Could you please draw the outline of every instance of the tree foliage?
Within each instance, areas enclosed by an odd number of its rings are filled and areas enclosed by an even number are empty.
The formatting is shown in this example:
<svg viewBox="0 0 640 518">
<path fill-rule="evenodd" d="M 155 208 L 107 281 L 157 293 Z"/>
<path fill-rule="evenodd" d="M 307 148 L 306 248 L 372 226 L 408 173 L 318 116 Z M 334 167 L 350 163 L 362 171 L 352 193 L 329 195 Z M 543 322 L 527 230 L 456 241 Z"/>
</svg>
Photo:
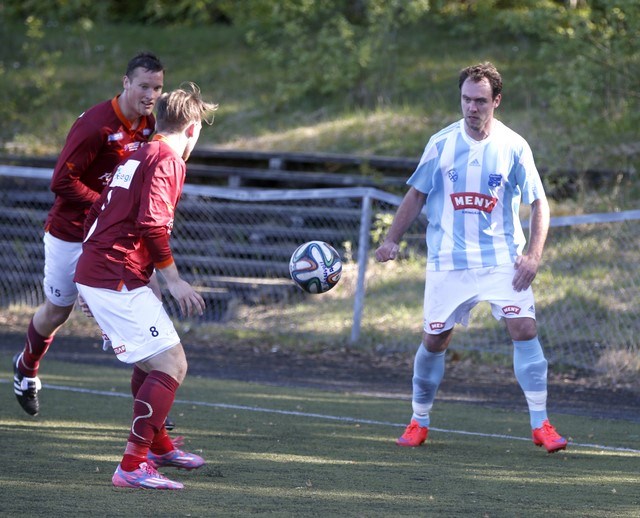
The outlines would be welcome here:
<svg viewBox="0 0 640 518">
<path fill-rule="evenodd" d="M 60 56 L 60 51 L 48 49 L 44 46 L 44 33 L 42 20 L 33 16 L 28 16 L 24 23 L 25 36 L 21 43 L 6 41 L 5 45 L 15 48 L 5 49 L 12 60 L 0 60 L 0 77 L 3 83 L 3 90 L 11 92 L 0 104 L 0 117 L 3 121 L 0 132 L 0 137 L 13 136 L 20 133 L 23 128 L 28 125 L 30 119 L 35 113 L 47 111 L 47 105 L 51 99 L 62 86 L 56 76 L 56 64 Z M 8 74 L 9 70 L 20 73 Z"/>
<path fill-rule="evenodd" d="M 369 106 L 384 99 L 392 86 L 398 31 L 418 21 L 429 9 L 429 0 L 326 0 L 320 3 L 309 0 L 291 0 L 280 2 L 269 0 L 254 0 L 248 9 L 231 5 L 228 11 L 232 20 L 246 31 L 247 41 L 258 49 L 264 58 L 280 71 L 281 79 L 276 86 L 279 103 L 308 95 L 344 95 L 356 104 Z"/>
<path fill-rule="evenodd" d="M 521 43 L 538 52 L 537 58 L 544 63 L 544 74 L 517 79 L 519 88 L 532 91 L 532 116 L 545 120 L 537 125 L 550 133 L 538 139 L 549 143 L 544 151 L 558 166 L 586 171 L 591 168 L 628 169 L 637 161 L 638 151 L 634 147 L 640 114 L 640 3 L 635 0 L 361 0 L 140 0 L 95 2 L 91 0 L 5 0 L 0 5 L 0 25 L 7 19 L 24 21 L 24 43 L 3 52 L 12 59 L 0 61 L 0 71 L 13 94 L 0 108 L 8 128 L 19 128 L 21 114 L 45 104 L 57 86 L 55 80 L 56 50 L 47 47 L 42 35 L 43 28 L 54 26 L 77 33 L 90 31 L 95 24 L 105 22 L 186 25 L 232 23 L 245 35 L 246 41 L 277 74 L 273 96 L 267 100 L 277 109 L 309 99 L 328 98 L 367 107 L 393 103 L 401 82 L 398 68 L 400 35 L 420 31 L 425 19 L 438 22 L 472 48 L 480 49 L 488 42 Z M 6 73 L 10 70 L 21 70 L 20 77 Z M 7 38 L 5 47 L 16 46 Z M 424 49 L 425 60 L 429 58 L 429 49 Z"/>
<path fill-rule="evenodd" d="M 541 79 L 550 104 L 550 114 L 558 120 L 564 121 L 564 126 L 574 142 L 583 144 L 572 146 L 574 165 L 581 169 L 609 163 L 628 169 L 628 160 L 638 153 L 627 145 L 637 140 L 637 129 L 640 116 L 639 96 L 640 88 L 640 5 L 634 0 L 619 0 L 615 2 L 595 2 L 591 9 L 565 10 L 559 12 L 555 26 L 556 30 L 549 33 L 541 50 L 541 57 L 549 62 L 546 74 Z M 595 143 L 593 135 L 598 135 L 599 139 Z M 610 142 L 618 142 L 614 147 Z"/>
<path fill-rule="evenodd" d="M 115 23 L 156 23 L 189 25 L 196 24 L 206 24 L 224 20 L 224 16 L 219 6 L 229 2 L 229 0 L 108 0 L 100 1 L 86 0 L 5 0 L 0 7 L 8 17 L 15 19 L 25 19 L 30 16 L 41 19 L 47 23 L 56 23 L 61 24 L 73 22 L 81 18 L 90 20 L 94 23 L 106 22 Z"/>
<path fill-rule="evenodd" d="M 83 18 L 96 22 L 107 21 L 110 5 L 119 2 L 96 2 L 92 0 L 49 0 L 45 2 L 38 0 L 5 0 L 0 7 L 0 11 L 8 18 L 23 20 L 30 18 L 40 20 L 45 23 L 65 24 Z"/>
<path fill-rule="evenodd" d="M 478 0 L 474 2 L 439 2 L 439 14 L 459 35 L 478 45 L 490 38 L 502 38 L 506 41 L 528 42 L 531 48 L 537 49 L 537 58 L 543 65 L 544 74 L 527 78 L 525 70 L 519 86 L 539 93 L 532 103 L 535 117 L 539 118 L 537 127 L 543 128 L 542 140 L 547 143 L 545 156 L 559 168 L 577 171 L 584 177 L 590 169 L 634 171 L 633 164 L 638 162 L 640 148 L 636 143 L 640 112 L 640 3 L 635 0 L 554 1 L 548 0 Z"/>
</svg>

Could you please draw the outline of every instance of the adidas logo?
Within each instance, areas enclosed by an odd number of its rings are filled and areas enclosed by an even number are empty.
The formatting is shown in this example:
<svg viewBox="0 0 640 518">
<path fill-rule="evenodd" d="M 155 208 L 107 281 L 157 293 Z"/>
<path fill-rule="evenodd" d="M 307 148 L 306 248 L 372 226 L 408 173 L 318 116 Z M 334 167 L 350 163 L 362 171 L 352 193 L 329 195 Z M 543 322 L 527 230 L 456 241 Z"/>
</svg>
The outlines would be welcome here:
<svg viewBox="0 0 640 518">
<path fill-rule="evenodd" d="M 471 167 L 480 167 L 480 164 L 478 160 L 477 159 L 473 159 L 469 165 Z"/>
</svg>

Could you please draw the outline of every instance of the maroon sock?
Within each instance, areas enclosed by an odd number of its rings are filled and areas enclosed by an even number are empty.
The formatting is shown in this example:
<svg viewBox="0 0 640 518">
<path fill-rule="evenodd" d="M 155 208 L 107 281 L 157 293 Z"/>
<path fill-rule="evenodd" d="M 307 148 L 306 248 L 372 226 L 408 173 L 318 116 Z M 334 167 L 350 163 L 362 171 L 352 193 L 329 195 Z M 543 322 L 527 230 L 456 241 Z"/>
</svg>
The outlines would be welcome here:
<svg viewBox="0 0 640 518">
<path fill-rule="evenodd" d="M 143 446 L 132 443 L 128 443 L 124 454 L 120 464 L 122 470 L 130 472 L 139 468 L 142 463 L 147 461 L 147 455 L 148 447 Z"/>
<path fill-rule="evenodd" d="M 174 450 L 175 448 L 172 441 L 167 432 L 164 426 L 163 426 L 154 437 L 150 449 L 154 454 L 158 455 L 162 455 L 170 452 Z"/>
<path fill-rule="evenodd" d="M 141 369 L 136 365 L 134 365 L 131 380 L 131 392 L 135 400 L 135 398 L 140 388 L 144 382 L 148 374 L 148 373 Z"/>
<path fill-rule="evenodd" d="M 173 443 L 170 438 L 163 423 L 162 428 L 158 431 L 154 437 L 150 448 L 153 453 L 160 455 L 170 452 L 174 449 Z M 148 375 L 148 373 L 141 369 L 136 365 L 134 365 L 131 380 L 131 390 L 135 400 L 135 398 L 138 392 Z"/>
<path fill-rule="evenodd" d="M 55 336 L 44 337 L 35 330 L 32 319 L 29 324 L 24 351 L 23 352 L 21 361 L 18 364 L 19 371 L 26 377 L 36 377 L 38 372 L 39 364 L 40 359 L 45 355 Z"/>
<path fill-rule="evenodd" d="M 172 406 L 179 383 L 171 376 L 155 369 L 149 373 L 138 390 L 134 401 L 132 426 L 129 437 L 129 444 L 137 445 L 148 450 L 155 438 L 164 427 L 164 422 Z M 123 462 L 128 463 L 123 457 Z"/>
</svg>

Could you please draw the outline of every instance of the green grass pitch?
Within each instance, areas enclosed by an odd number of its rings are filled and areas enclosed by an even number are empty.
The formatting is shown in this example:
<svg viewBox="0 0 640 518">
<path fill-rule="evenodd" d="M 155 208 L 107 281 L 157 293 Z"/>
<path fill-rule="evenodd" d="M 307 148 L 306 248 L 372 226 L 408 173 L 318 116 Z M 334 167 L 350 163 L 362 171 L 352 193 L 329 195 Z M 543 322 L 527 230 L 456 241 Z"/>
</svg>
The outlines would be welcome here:
<svg viewBox="0 0 640 518">
<path fill-rule="evenodd" d="M 640 429 L 637 423 L 554 414 L 553 423 L 573 442 L 567 451 L 550 455 L 531 444 L 526 413 L 452 403 L 438 403 L 432 417 L 433 427 L 426 448 L 398 448 L 393 442 L 410 416 L 410 401 L 334 392 L 189 377 L 179 390 L 172 414 L 188 448 L 204 456 L 208 465 L 194 472 L 164 470 L 165 474 L 186 484 L 183 492 L 113 489 L 110 479 L 125 446 L 131 410 L 128 368 L 90 366 L 48 361 L 41 373 L 44 384 L 41 415 L 32 419 L 21 410 L 12 394 L 10 356 L 0 356 L 0 431 L 2 459 L 0 474 L 0 516 L 225 516 L 269 515 L 274 516 L 406 516 L 638 517 L 640 507 Z"/>
</svg>

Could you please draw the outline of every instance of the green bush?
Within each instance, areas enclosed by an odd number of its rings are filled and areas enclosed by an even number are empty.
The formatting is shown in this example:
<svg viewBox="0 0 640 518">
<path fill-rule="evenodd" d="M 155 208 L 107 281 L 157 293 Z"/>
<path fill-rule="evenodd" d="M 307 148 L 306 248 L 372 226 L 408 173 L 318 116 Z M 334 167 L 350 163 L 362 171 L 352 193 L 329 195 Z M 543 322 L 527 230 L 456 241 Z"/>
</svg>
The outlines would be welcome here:
<svg viewBox="0 0 640 518">
<path fill-rule="evenodd" d="M 59 50 L 48 48 L 45 43 L 42 19 L 30 15 L 24 22 L 24 37 L 20 39 L 7 38 L 4 53 L 9 59 L 0 60 L 0 74 L 2 78 L 2 89 L 11 94 L 3 97 L 3 101 L 0 105 L 0 119 L 4 122 L 0 127 L 0 138 L 14 138 L 28 129 L 32 129 L 32 119 L 36 113 L 45 113 L 50 101 L 61 88 L 61 83 L 56 74 L 56 67 L 61 55 Z"/>
<path fill-rule="evenodd" d="M 228 10 L 231 19 L 245 31 L 248 42 L 259 50 L 261 56 L 278 71 L 276 100 L 281 104 L 307 96 L 343 96 L 356 105 L 371 107 L 389 96 L 397 71 L 394 66 L 398 45 L 398 33 L 402 30 L 410 31 L 429 10 L 429 0 L 371 0 L 367 2 L 354 2 L 347 0 L 328 0 L 321 2 L 294 0 L 275 3 L 271 0 L 253 0 L 249 9 L 238 6 Z"/>
</svg>

